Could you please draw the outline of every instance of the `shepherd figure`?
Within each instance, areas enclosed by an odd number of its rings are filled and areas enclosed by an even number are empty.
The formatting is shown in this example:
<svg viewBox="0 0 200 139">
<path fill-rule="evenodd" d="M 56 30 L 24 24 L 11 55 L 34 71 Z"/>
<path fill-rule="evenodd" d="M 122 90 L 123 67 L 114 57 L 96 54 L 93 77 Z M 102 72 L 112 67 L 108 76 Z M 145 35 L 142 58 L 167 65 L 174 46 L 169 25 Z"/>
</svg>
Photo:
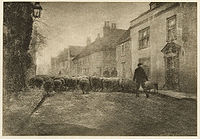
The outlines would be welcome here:
<svg viewBox="0 0 200 139">
<path fill-rule="evenodd" d="M 139 97 L 139 91 L 140 85 L 142 87 L 145 93 L 147 98 L 149 97 L 149 95 L 145 87 L 145 82 L 148 81 L 148 78 L 142 66 L 143 66 L 142 63 L 139 63 L 137 68 L 135 70 L 134 74 L 133 81 L 135 81 L 137 85 L 136 93 L 136 97 Z"/>
</svg>

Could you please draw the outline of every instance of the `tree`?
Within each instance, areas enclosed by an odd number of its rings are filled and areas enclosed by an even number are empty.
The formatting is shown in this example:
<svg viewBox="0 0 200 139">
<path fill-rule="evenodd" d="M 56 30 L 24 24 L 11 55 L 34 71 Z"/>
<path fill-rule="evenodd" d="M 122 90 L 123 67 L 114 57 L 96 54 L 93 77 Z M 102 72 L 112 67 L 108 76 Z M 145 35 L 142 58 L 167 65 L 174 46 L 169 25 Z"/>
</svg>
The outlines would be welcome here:
<svg viewBox="0 0 200 139">
<path fill-rule="evenodd" d="M 6 28 L 6 33 L 4 33 L 4 39 L 3 56 L 4 60 L 3 67 L 4 71 L 3 75 L 4 81 L 4 88 L 5 88 L 7 92 L 14 92 L 16 93 L 26 87 L 26 72 L 30 67 L 32 62 L 32 58 L 30 54 L 28 52 L 31 39 L 33 21 L 32 17 L 33 7 L 32 3 L 28 2 L 4 2 L 4 17 L 3 23 Z"/>
</svg>

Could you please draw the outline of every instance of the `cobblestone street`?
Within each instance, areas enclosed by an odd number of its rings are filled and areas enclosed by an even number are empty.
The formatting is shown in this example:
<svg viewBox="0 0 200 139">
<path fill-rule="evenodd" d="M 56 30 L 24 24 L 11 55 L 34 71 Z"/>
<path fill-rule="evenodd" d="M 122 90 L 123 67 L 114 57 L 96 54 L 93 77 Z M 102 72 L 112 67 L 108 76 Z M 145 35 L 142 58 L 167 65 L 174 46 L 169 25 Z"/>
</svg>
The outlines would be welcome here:
<svg viewBox="0 0 200 139">
<path fill-rule="evenodd" d="M 26 92 L 19 96 L 18 100 L 12 99 L 10 103 L 4 105 L 4 135 L 82 135 L 99 135 L 110 136 L 114 135 L 117 136 L 124 135 L 122 136 L 131 135 L 135 136 L 168 135 L 168 136 L 175 135 L 197 135 L 197 108 L 195 100 L 180 99 L 155 95 L 151 95 L 148 99 L 142 93 L 139 98 L 135 98 L 135 94 L 115 92 L 109 93 L 91 92 L 85 95 L 80 92 L 64 92 L 47 98 L 37 111 L 30 117 L 28 116 L 37 104 L 41 100 L 43 91 Z"/>
</svg>

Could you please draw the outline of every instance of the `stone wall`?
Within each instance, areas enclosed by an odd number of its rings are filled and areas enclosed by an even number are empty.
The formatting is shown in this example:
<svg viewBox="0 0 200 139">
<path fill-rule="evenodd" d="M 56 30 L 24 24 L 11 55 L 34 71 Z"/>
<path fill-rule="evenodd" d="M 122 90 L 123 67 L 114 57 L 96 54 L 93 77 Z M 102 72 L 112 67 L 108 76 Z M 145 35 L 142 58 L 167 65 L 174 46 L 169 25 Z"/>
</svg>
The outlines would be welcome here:
<svg viewBox="0 0 200 139">
<path fill-rule="evenodd" d="M 182 60 L 180 67 L 180 75 L 181 73 L 180 80 L 180 87 L 184 92 L 185 90 L 188 92 L 196 92 L 197 90 L 197 4 L 195 3 L 183 3 L 181 6 L 182 14 L 183 12 L 182 29 L 183 27 L 182 36 L 183 46 L 181 56 L 183 57 Z"/>
</svg>

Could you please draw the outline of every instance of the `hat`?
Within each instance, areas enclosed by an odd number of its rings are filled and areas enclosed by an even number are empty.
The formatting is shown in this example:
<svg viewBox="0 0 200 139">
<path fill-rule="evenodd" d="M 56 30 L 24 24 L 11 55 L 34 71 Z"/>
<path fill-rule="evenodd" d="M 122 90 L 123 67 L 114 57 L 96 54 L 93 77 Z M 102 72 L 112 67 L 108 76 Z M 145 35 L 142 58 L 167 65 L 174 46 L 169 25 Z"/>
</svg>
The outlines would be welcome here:
<svg viewBox="0 0 200 139">
<path fill-rule="evenodd" d="M 142 63 L 138 63 L 138 66 L 142 65 Z"/>
</svg>

